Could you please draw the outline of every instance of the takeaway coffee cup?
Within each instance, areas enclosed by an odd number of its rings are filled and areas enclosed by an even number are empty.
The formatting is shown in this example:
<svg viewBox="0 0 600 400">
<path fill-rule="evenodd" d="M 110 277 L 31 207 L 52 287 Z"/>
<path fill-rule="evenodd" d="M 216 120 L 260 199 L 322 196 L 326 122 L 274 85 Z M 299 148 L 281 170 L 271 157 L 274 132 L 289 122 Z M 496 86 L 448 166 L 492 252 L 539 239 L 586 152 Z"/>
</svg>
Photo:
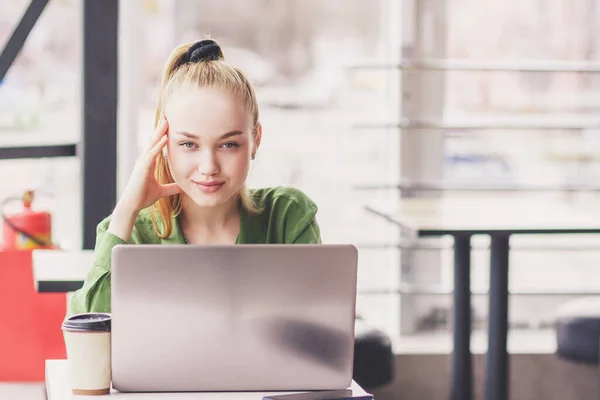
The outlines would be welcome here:
<svg viewBox="0 0 600 400">
<path fill-rule="evenodd" d="M 111 315 L 104 313 L 85 313 L 71 316 L 63 322 L 62 327 L 67 353 L 71 388 L 74 395 L 102 395 L 110 393 L 111 373 Z"/>
</svg>

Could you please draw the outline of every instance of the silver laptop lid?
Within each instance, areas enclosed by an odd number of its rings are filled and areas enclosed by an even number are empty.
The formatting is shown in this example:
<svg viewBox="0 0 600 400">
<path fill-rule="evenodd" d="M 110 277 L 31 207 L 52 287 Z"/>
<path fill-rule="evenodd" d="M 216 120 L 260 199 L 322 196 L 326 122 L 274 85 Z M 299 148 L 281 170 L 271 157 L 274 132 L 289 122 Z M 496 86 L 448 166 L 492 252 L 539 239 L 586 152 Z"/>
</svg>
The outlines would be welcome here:
<svg viewBox="0 0 600 400">
<path fill-rule="evenodd" d="M 119 245 L 112 250 L 112 378 L 115 389 L 122 391 L 169 391 L 302 390 L 343 389 L 350 385 L 352 376 L 357 269 L 357 250 L 352 245 L 233 245 L 229 246 L 159 245 Z"/>
</svg>

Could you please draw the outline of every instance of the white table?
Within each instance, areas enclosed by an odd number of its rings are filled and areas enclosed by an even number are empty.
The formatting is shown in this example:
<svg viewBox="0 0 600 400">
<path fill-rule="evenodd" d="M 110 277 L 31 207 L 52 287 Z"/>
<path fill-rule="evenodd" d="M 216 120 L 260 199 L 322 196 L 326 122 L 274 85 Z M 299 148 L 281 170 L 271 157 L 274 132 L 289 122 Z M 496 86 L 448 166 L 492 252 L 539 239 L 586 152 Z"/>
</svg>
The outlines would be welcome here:
<svg viewBox="0 0 600 400">
<path fill-rule="evenodd" d="M 181 400 L 262 400 L 263 396 L 277 394 L 284 394 L 284 392 L 205 392 L 181 393 L 122 393 L 112 390 L 108 396 L 82 396 L 72 395 L 69 383 L 67 360 L 46 360 L 46 387 L 48 400 L 92 399 L 104 399 L 108 397 L 126 400 L 164 400 L 168 399 Z M 354 381 L 352 381 L 351 389 L 354 395 L 365 396 L 369 395 Z M 287 394 L 292 392 L 285 392 Z"/>
<path fill-rule="evenodd" d="M 82 287 L 86 276 L 93 263 L 94 254 L 93 250 L 63 251 L 59 250 L 34 250 L 32 253 L 32 265 L 35 289 L 39 292 L 58 292 L 63 293 L 75 291 Z"/>
<path fill-rule="evenodd" d="M 596 208 L 571 206 L 541 199 L 486 197 L 479 198 L 467 197 L 446 197 L 442 198 L 414 198 L 400 199 L 393 203 L 374 203 L 366 206 L 367 210 L 397 225 L 408 232 L 410 236 L 420 237 L 449 235 L 454 237 L 454 334 L 451 399 L 468 400 L 473 399 L 473 372 L 470 349 L 471 315 L 470 267 L 471 261 L 471 239 L 473 235 L 483 234 L 491 236 L 490 268 L 489 335 L 486 378 L 486 400 L 505 400 L 508 396 L 508 358 L 507 353 L 509 242 L 511 236 L 517 234 L 600 234 L 600 204 Z"/>
</svg>

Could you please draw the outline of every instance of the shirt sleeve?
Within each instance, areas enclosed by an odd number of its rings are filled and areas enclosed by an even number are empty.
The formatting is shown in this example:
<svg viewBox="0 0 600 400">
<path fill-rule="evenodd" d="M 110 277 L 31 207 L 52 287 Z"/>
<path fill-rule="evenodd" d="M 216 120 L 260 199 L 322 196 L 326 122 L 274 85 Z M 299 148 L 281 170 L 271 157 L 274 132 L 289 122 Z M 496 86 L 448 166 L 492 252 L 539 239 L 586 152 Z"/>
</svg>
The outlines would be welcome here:
<svg viewBox="0 0 600 400">
<path fill-rule="evenodd" d="M 98 225 L 97 232 L 96 243 L 94 253 L 94 263 L 85 280 L 83 287 L 75 292 L 71 298 L 69 308 L 69 315 L 92 312 L 111 312 L 111 254 L 114 247 L 119 244 L 127 244 L 128 242 L 108 232 L 109 219 L 107 218 Z M 132 241 L 129 243 L 136 243 L 137 235 L 132 234 Z"/>
<path fill-rule="evenodd" d="M 293 191 L 291 196 L 281 196 L 281 201 L 278 205 L 280 212 L 279 218 L 284 234 L 284 239 L 280 243 L 303 244 L 321 244 L 321 235 L 319 226 L 316 219 L 318 209 L 316 205 L 312 200 L 302 193 L 298 191 Z"/>
<path fill-rule="evenodd" d="M 307 225 L 305 229 L 300 232 L 299 234 L 293 241 L 294 244 L 322 244 L 319 226 L 315 218 L 312 222 Z"/>
</svg>

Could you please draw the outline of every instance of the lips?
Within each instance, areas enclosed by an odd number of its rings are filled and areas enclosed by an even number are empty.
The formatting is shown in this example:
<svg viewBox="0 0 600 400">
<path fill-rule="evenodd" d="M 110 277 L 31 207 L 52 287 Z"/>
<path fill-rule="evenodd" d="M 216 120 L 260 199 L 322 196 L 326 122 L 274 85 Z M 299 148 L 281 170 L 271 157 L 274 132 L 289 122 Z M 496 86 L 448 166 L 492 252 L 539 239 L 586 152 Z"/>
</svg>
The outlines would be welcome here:
<svg viewBox="0 0 600 400">
<path fill-rule="evenodd" d="M 194 181 L 195 185 L 199 188 L 198 189 L 204 193 L 214 193 L 221 189 L 223 187 L 224 183 L 223 181 L 204 181 L 200 182 Z"/>
</svg>

